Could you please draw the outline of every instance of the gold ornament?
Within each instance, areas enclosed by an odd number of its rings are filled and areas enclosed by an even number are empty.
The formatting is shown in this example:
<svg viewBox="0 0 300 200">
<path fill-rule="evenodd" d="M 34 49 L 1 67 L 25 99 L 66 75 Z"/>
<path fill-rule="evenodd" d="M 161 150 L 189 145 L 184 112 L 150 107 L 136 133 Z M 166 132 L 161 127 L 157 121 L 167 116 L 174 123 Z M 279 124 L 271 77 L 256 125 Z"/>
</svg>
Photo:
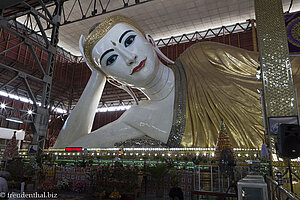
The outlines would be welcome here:
<svg viewBox="0 0 300 200">
<path fill-rule="evenodd" d="M 233 147 L 231 143 L 230 138 L 226 130 L 226 127 L 224 122 L 222 119 L 221 124 L 221 126 L 217 142 L 215 150 L 215 159 L 218 160 L 220 159 L 221 154 L 223 150 L 229 150 L 232 154 L 235 160 L 236 158 L 235 154 L 233 148 Z"/>
</svg>

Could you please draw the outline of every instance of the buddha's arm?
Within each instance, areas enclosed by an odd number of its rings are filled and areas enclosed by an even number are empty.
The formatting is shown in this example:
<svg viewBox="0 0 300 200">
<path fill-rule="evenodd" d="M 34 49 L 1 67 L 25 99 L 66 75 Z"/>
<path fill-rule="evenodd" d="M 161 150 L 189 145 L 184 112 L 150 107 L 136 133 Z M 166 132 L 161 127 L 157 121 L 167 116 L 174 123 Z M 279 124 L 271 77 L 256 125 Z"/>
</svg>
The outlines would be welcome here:
<svg viewBox="0 0 300 200">
<path fill-rule="evenodd" d="M 95 114 L 105 85 L 106 79 L 104 75 L 98 71 L 94 70 L 78 102 L 76 106 L 72 111 L 59 134 L 59 135 L 53 148 L 63 148 L 67 146 L 75 141 L 79 138 L 90 133 L 94 119 Z"/>
<path fill-rule="evenodd" d="M 127 114 L 131 113 L 132 112 L 126 111 L 120 118 L 115 121 L 108 124 L 103 127 L 100 128 L 87 135 L 84 135 L 74 142 L 69 144 L 68 146 L 92 147 L 113 147 L 115 143 L 122 142 L 131 139 L 143 136 L 146 134 L 142 132 L 143 131 L 137 129 L 128 123 L 127 123 L 125 119 L 131 116 Z"/>
</svg>

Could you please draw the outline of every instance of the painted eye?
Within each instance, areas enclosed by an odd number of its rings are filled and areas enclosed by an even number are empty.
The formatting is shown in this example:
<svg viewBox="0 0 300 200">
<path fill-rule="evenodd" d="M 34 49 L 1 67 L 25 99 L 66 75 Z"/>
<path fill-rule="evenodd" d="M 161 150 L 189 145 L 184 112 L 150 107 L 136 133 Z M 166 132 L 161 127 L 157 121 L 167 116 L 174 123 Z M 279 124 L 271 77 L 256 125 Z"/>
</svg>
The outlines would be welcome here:
<svg viewBox="0 0 300 200">
<path fill-rule="evenodd" d="M 127 37 L 124 43 L 124 46 L 127 47 L 129 46 L 134 42 L 136 35 L 129 35 L 131 36 Z"/>
<path fill-rule="evenodd" d="M 110 56 L 106 61 L 106 66 L 108 66 L 114 63 L 118 56 L 119 55 L 114 54 Z"/>
</svg>

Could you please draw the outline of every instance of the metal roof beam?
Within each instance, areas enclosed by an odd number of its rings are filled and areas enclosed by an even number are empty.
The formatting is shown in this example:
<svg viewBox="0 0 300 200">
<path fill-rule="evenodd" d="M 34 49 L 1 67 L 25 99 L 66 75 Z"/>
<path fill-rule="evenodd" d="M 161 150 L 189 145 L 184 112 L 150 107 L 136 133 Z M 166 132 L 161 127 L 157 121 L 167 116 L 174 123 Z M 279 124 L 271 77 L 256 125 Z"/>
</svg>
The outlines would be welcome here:
<svg viewBox="0 0 300 200">
<path fill-rule="evenodd" d="M 110 13 L 121 10 L 127 8 L 133 7 L 139 5 L 149 2 L 154 1 L 152 0 L 116 0 L 112 1 L 108 0 L 90 0 L 89 6 L 87 8 L 83 8 L 81 1 L 83 0 L 68 0 L 68 5 L 64 3 L 62 10 L 63 14 L 62 15 L 61 26 L 77 22 L 94 17 Z M 72 14 L 80 9 L 80 16 L 73 16 Z M 120 4 L 118 7 L 114 6 L 113 3 L 116 4 L 116 2 Z M 66 11 L 65 7 L 70 7 L 70 11 Z M 47 8 L 48 8 L 54 5 L 50 4 L 49 4 Z M 72 2 L 73 1 L 74 2 L 70 5 L 69 1 L 70 2 Z"/>
</svg>

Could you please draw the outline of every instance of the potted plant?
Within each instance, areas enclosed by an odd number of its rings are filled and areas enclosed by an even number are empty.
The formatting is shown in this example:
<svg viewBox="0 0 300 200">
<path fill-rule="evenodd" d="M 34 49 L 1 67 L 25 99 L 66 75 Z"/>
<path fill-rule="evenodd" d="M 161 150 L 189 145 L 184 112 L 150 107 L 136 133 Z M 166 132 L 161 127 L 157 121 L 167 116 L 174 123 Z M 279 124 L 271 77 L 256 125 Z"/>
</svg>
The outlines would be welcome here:
<svg viewBox="0 0 300 200">
<path fill-rule="evenodd" d="M 76 180 L 72 185 L 72 191 L 75 192 L 80 193 L 85 191 L 85 182 L 82 180 Z"/>
<path fill-rule="evenodd" d="M 165 163 L 162 163 L 158 164 L 154 167 L 149 168 L 149 171 L 152 179 L 156 186 L 156 196 L 159 197 L 163 197 L 163 182 L 162 180 L 166 175 L 168 171 L 167 165 Z"/>
<path fill-rule="evenodd" d="M 24 172 L 24 164 L 22 159 L 18 158 L 14 158 L 14 159 L 6 161 L 7 162 L 6 171 L 10 173 L 11 176 L 10 176 L 8 180 L 7 180 L 9 184 L 8 185 L 9 188 L 20 188 L 21 184 L 22 180 L 23 182 Z"/>
<path fill-rule="evenodd" d="M 26 183 L 27 184 L 33 183 L 32 182 L 32 177 L 34 177 L 35 173 L 35 168 L 30 164 L 25 164 L 23 170 L 24 171 L 23 175 L 23 179 Z"/>
<path fill-rule="evenodd" d="M 47 177 L 44 181 L 39 184 L 38 189 L 40 191 L 55 191 L 57 189 L 56 186 L 54 179 L 55 178 L 49 177 Z"/>
<path fill-rule="evenodd" d="M 179 197 L 178 195 L 183 195 L 181 188 L 179 186 L 180 178 L 179 180 L 178 173 L 179 171 L 175 169 L 171 169 L 169 172 L 171 188 L 170 189 L 169 196 L 173 198 L 176 196 Z"/>
<path fill-rule="evenodd" d="M 63 178 L 60 180 L 58 180 L 56 185 L 57 189 L 61 190 L 62 191 L 67 191 L 69 189 L 69 185 L 70 185 L 68 180 L 64 177 L 65 178 Z"/>
<path fill-rule="evenodd" d="M 116 200 L 121 198 L 121 196 L 117 190 L 115 189 L 109 196 L 110 199 L 116 199 Z"/>
<path fill-rule="evenodd" d="M 102 168 L 94 169 L 93 169 L 89 175 L 90 185 L 90 189 L 89 194 L 90 192 L 93 196 L 98 197 L 102 195 L 105 194 L 110 191 L 106 191 L 107 179 L 107 172 L 106 167 L 100 167 Z"/>
<path fill-rule="evenodd" d="M 169 171 L 170 181 L 171 187 L 177 187 L 179 186 L 179 182 L 178 171 L 176 169 L 172 169 Z"/>
<path fill-rule="evenodd" d="M 138 187 L 138 171 L 136 168 L 128 167 L 122 167 L 123 169 L 122 173 L 119 175 L 121 175 L 119 178 L 119 183 L 121 183 L 118 188 L 122 195 L 122 199 L 125 200 L 134 200 L 136 195 L 135 194 Z"/>
</svg>

